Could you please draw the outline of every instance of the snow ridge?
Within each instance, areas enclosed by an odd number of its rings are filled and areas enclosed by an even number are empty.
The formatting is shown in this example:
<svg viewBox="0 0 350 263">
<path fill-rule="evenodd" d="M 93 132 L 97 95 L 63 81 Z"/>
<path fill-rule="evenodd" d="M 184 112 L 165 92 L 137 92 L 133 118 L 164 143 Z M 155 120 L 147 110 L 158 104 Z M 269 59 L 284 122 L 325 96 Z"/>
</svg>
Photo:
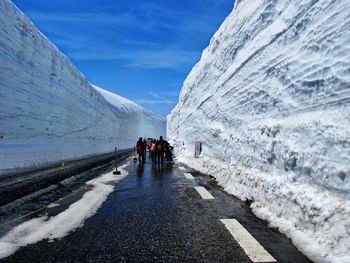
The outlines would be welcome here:
<svg viewBox="0 0 350 263">
<path fill-rule="evenodd" d="M 184 83 L 177 106 L 168 117 L 168 135 L 177 145 L 181 161 L 203 172 L 212 174 L 231 193 L 243 199 L 253 200 L 252 209 L 258 215 L 290 237 L 300 250 L 316 262 L 350 262 L 350 158 L 350 36 L 350 14 L 347 1 L 310 0 L 282 1 L 267 0 L 255 1 L 244 1 L 235 2 L 234 10 L 225 20 L 204 51 L 200 60 L 194 67 Z M 194 143 L 197 139 L 203 143 L 201 158 L 193 159 Z"/>
<path fill-rule="evenodd" d="M 112 151 L 114 147 L 125 148 L 132 147 L 138 137 L 158 137 L 165 134 L 166 121 L 163 117 L 144 109 L 140 106 L 117 95 L 112 94 L 90 84 L 86 78 L 44 35 L 39 32 L 28 18 L 9 0 L 0 0 L 0 158 L 0 169 L 28 166 L 43 163 Z M 114 101 L 109 100 L 113 97 Z"/>
</svg>

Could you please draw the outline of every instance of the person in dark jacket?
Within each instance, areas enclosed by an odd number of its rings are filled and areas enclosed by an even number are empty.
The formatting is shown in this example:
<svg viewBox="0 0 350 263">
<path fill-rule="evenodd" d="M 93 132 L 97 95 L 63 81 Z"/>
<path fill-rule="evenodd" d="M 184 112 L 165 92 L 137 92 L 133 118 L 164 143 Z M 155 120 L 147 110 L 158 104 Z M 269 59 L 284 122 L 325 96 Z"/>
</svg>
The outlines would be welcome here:
<svg viewBox="0 0 350 263">
<path fill-rule="evenodd" d="M 144 149 L 143 156 L 144 154 L 143 158 L 144 162 L 146 162 L 147 152 L 148 144 L 145 138 L 143 141 L 144 147 Z"/>
<path fill-rule="evenodd" d="M 163 164 L 164 155 L 164 151 L 165 141 L 164 141 L 162 136 L 160 136 L 160 138 L 158 142 L 157 149 L 158 164 L 162 163 Z"/>
<path fill-rule="evenodd" d="M 171 164 L 173 160 L 173 154 L 172 152 L 173 148 L 166 140 L 165 145 L 165 157 L 168 164 Z"/>
</svg>

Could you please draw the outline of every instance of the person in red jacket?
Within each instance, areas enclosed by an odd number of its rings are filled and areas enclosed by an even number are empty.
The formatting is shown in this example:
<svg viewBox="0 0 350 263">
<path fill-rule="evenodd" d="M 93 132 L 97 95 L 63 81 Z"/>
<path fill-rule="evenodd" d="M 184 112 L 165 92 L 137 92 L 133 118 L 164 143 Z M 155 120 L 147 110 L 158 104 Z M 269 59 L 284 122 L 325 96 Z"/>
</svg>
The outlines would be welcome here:
<svg viewBox="0 0 350 263">
<path fill-rule="evenodd" d="M 138 158 L 140 163 L 144 163 L 145 162 L 144 157 L 144 153 L 145 147 L 144 143 L 142 139 L 142 138 L 141 136 L 137 142 L 136 147 L 136 149 L 138 154 Z"/>
<path fill-rule="evenodd" d="M 156 141 L 157 140 L 153 139 L 150 145 L 150 150 L 152 161 L 152 163 L 156 163 L 156 158 L 157 146 Z"/>
</svg>

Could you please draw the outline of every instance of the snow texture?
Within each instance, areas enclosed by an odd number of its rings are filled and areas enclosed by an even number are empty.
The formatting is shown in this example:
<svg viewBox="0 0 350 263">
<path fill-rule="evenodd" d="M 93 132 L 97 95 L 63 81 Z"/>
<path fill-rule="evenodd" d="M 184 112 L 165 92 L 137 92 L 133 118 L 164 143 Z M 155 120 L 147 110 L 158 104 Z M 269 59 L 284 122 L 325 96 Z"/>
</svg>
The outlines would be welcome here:
<svg viewBox="0 0 350 263">
<path fill-rule="evenodd" d="M 304 0 L 286 1 L 266 0 L 252 1 L 237 1 L 233 10 L 212 38 L 209 45 L 204 51 L 200 61 L 194 67 L 184 83 L 177 106 L 168 117 L 168 136 L 175 143 L 180 161 L 202 172 L 213 175 L 228 192 L 244 200 L 253 200 L 251 207 L 254 213 L 287 235 L 303 253 L 316 262 L 350 262 L 350 50 L 350 9 L 348 0 Z M 202 141 L 202 153 L 199 158 L 194 158 L 194 141 Z"/>
<path fill-rule="evenodd" d="M 129 164 L 128 162 L 119 168 L 121 175 L 115 175 L 111 172 L 96 178 L 86 183 L 92 189 L 84 194 L 82 198 L 76 202 L 70 205 L 68 209 L 56 215 L 49 218 L 45 216 L 32 219 L 25 222 L 17 226 L 0 239 L 0 259 L 7 257 L 16 252 L 21 247 L 36 243 L 45 239 L 52 240 L 61 238 L 67 235 L 74 230 L 83 226 L 85 221 L 96 213 L 111 192 L 113 192 L 115 187 L 114 185 L 128 175 L 126 168 Z M 57 204 L 48 205 L 48 208 L 57 206 Z"/>
<path fill-rule="evenodd" d="M 85 77 L 45 36 L 41 34 L 29 20 L 8 0 L 0 0 L 0 150 L 0 169 L 25 166 L 113 151 L 114 147 L 125 148 L 132 147 L 139 136 L 146 137 L 158 137 L 166 133 L 166 118 L 144 109 L 140 106 L 126 99 L 90 84 Z"/>
</svg>

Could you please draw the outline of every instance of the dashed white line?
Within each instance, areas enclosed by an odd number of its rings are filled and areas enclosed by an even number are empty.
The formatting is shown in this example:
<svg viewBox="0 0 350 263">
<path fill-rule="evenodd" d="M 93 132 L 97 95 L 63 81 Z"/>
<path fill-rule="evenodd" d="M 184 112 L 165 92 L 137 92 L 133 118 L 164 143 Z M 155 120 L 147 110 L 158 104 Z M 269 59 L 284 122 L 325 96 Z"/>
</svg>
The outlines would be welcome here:
<svg viewBox="0 0 350 263">
<path fill-rule="evenodd" d="M 195 188 L 199 194 L 200 194 L 203 199 L 214 199 L 214 197 L 203 187 L 195 187 Z"/>
<path fill-rule="evenodd" d="M 234 238 L 239 244 L 248 256 L 253 262 L 277 262 L 259 243 L 236 219 L 221 219 L 221 221 L 226 227 Z"/>
<path fill-rule="evenodd" d="M 187 179 L 192 179 L 190 180 L 194 179 L 194 178 L 191 173 L 184 173 L 184 174 Z"/>
</svg>

